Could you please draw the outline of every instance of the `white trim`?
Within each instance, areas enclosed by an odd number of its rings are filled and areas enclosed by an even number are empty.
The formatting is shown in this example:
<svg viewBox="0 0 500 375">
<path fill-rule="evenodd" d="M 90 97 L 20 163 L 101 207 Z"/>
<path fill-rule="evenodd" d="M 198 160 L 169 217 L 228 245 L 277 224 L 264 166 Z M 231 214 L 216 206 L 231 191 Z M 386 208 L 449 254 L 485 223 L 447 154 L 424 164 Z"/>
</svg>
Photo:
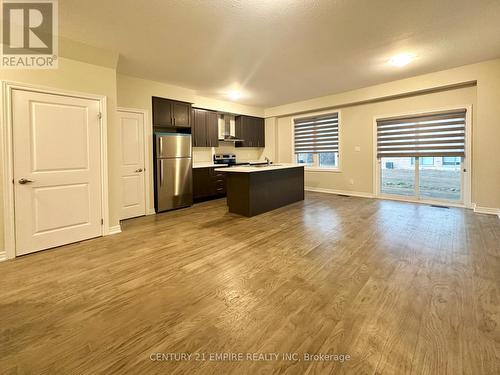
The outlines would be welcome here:
<svg viewBox="0 0 500 375">
<path fill-rule="evenodd" d="M 315 167 L 311 167 L 305 166 L 304 170 L 306 171 L 304 172 L 326 172 L 341 173 L 342 171 L 341 169 L 333 168 L 327 168 Z M 340 156 L 339 159 L 340 161 Z"/>
<path fill-rule="evenodd" d="M 48 94 L 94 100 L 99 102 L 99 109 L 102 115 L 100 121 L 101 177 L 101 202 L 101 212 L 103 221 L 103 225 L 101 229 L 101 235 L 105 235 L 109 234 L 109 213 L 108 190 L 108 168 L 107 145 L 107 101 L 106 96 L 75 92 L 28 84 L 8 81 L 1 81 L 2 89 L 2 116 L 1 133 L 3 149 L 2 153 L 3 159 L 3 178 L 4 200 L 4 250 L 8 259 L 15 258 L 15 211 L 14 207 L 13 162 L 12 107 L 12 103 L 11 98 L 13 90 L 29 91 Z"/>
<path fill-rule="evenodd" d="M 1 251 L 0 254 L 0 262 L 3 261 L 7 260 L 7 256 L 5 251 Z"/>
<path fill-rule="evenodd" d="M 434 205 L 454 207 L 461 208 L 468 208 L 461 203 L 457 203 L 452 201 L 440 200 L 440 201 L 429 199 L 411 199 L 405 196 L 389 195 L 381 194 L 375 197 L 382 200 L 389 200 L 409 203 L 413 203 L 429 205 Z"/>
<path fill-rule="evenodd" d="M 101 141 L 101 169 L 102 215 L 103 222 L 102 235 L 106 235 L 109 234 L 109 198 L 108 175 L 108 154 L 107 150 L 108 146 L 107 137 L 107 98 L 104 96 L 100 96 L 99 99 L 101 116 L 100 120 L 101 132 L 100 143 Z"/>
<path fill-rule="evenodd" d="M 291 131 L 292 146 L 291 151 L 291 157 L 290 161 L 295 164 L 296 160 L 295 147 L 294 136 L 295 138 L 294 129 L 294 123 L 295 119 L 305 118 L 313 116 L 317 116 L 330 114 L 337 113 L 338 117 L 338 164 L 336 168 L 323 168 L 319 167 L 319 162 L 316 154 L 313 155 L 314 160 L 314 166 L 305 167 L 305 171 L 318 171 L 327 172 L 342 173 L 342 141 L 343 137 L 342 135 L 343 131 L 342 120 L 342 116 L 341 109 L 334 109 L 332 110 L 318 111 L 309 113 L 292 116 L 290 121 Z"/>
<path fill-rule="evenodd" d="M 122 232 L 120 223 L 119 225 L 114 226 L 109 228 L 109 233 L 108 231 L 107 235 L 111 235 L 118 234 Z"/>
<path fill-rule="evenodd" d="M 13 177 L 12 132 L 11 119 L 12 115 L 11 110 L 11 99 L 9 86 L 4 82 L 2 82 L 2 143 L 3 173 L 3 206 L 4 210 L 3 214 L 4 226 L 4 251 L 7 259 L 11 259 L 15 257 L 15 233 L 14 210 L 14 196 Z"/>
<path fill-rule="evenodd" d="M 152 141 L 153 127 L 152 122 L 149 121 L 148 111 L 146 110 L 133 108 L 117 107 L 117 112 L 126 112 L 131 113 L 142 114 L 143 118 L 144 128 L 144 158 L 145 180 L 145 215 L 150 215 L 152 210 L 155 214 L 154 208 L 150 206 L 151 199 L 150 188 L 154 185 L 152 169 L 153 169 L 152 149 Z"/>
<path fill-rule="evenodd" d="M 467 105 L 454 105 L 440 108 L 424 109 L 409 112 L 377 115 L 373 117 L 372 133 L 373 141 L 373 189 L 375 196 L 385 199 L 404 201 L 416 203 L 434 202 L 432 204 L 437 204 L 458 207 L 472 208 L 471 197 L 472 155 L 471 141 L 472 137 L 472 116 L 473 106 L 469 104 Z M 462 172 L 463 179 L 462 188 L 463 186 L 462 201 L 458 203 L 452 202 L 402 198 L 394 196 L 385 196 L 381 194 L 379 181 L 380 177 L 380 161 L 377 157 L 377 119 L 396 117 L 416 115 L 427 113 L 435 113 L 459 109 L 460 108 L 466 108 L 466 129 L 465 136 L 466 140 L 465 159 L 465 166 L 466 172 Z"/>
<path fill-rule="evenodd" d="M 500 208 L 481 207 L 474 203 L 473 206 L 473 211 L 474 213 L 483 214 L 497 215 L 499 218 L 500 220 Z"/>
<path fill-rule="evenodd" d="M 148 212 L 147 210 L 147 215 L 152 215 L 156 214 L 156 212 L 154 208 L 149 208 Z"/>
<path fill-rule="evenodd" d="M 322 188 L 308 187 L 307 186 L 303 188 L 306 191 L 317 192 L 331 194 L 337 194 L 366 198 L 376 198 L 372 193 L 362 192 L 350 191 L 331 189 Z"/>
</svg>

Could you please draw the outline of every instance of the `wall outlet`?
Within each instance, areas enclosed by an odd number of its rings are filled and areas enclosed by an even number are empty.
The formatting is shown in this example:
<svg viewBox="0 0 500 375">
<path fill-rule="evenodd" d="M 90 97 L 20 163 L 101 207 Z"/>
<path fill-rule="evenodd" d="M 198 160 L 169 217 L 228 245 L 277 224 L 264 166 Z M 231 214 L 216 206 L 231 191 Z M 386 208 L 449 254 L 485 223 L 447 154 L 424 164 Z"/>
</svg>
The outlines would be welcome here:
<svg viewBox="0 0 500 375">
<path fill-rule="evenodd" d="M 361 151 L 361 147 L 359 146 L 355 146 L 355 150 L 356 152 L 360 152 Z"/>
<path fill-rule="evenodd" d="M 349 179 L 349 183 L 350 185 L 354 185 L 354 180 L 353 179 Z"/>
</svg>

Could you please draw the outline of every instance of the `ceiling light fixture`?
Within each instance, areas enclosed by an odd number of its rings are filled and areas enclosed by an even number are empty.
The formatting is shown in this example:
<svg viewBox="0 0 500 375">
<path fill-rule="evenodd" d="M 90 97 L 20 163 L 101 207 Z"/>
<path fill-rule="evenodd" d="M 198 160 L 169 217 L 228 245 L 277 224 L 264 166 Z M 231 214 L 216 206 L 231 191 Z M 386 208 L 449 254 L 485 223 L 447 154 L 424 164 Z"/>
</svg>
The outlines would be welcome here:
<svg viewBox="0 0 500 375">
<path fill-rule="evenodd" d="M 236 100 L 240 99 L 242 95 L 241 92 L 240 92 L 236 90 L 232 90 L 228 92 L 227 95 L 231 100 Z"/>
<path fill-rule="evenodd" d="M 405 66 L 415 59 L 415 55 L 407 53 L 403 53 L 392 57 L 389 61 L 390 64 L 397 67 L 401 67 Z"/>
</svg>

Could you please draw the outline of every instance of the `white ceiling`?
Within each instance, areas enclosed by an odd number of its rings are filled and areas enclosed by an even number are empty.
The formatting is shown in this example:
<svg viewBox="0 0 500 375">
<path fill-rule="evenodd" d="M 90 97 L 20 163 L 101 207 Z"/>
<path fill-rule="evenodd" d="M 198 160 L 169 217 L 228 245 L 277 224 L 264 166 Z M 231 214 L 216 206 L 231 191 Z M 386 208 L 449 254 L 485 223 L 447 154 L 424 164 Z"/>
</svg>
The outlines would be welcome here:
<svg viewBox="0 0 500 375">
<path fill-rule="evenodd" d="M 489 59 L 500 57 L 500 0 L 204 0 L 61 0 L 59 4 L 60 34 L 72 40 L 121 53 L 117 69 L 121 73 L 169 83 L 197 90 L 197 94 L 224 99 L 223 90 L 238 88 L 245 94 L 238 102 L 267 107 L 344 91 Z M 400 52 L 411 52 L 418 56 L 414 62 L 403 68 L 388 66 L 387 59 Z"/>
</svg>

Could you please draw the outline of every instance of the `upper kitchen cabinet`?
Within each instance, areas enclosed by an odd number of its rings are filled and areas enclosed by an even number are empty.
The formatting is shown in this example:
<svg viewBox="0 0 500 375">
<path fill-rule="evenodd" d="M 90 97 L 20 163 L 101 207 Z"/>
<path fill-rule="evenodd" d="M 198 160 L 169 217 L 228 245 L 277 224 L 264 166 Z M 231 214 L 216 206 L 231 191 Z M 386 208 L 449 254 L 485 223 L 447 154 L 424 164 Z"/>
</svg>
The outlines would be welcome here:
<svg viewBox="0 0 500 375">
<path fill-rule="evenodd" d="M 199 109 L 193 109 L 192 114 L 192 137 L 193 147 L 218 147 L 218 115 L 216 112 Z"/>
<path fill-rule="evenodd" d="M 236 117 L 235 121 L 235 125 L 236 137 L 245 140 L 242 142 L 237 142 L 235 147 L 265 147 L 265 122 L 264 118 L 253 117 L 241 115 Z"/>
<path fill-rule="evenodd" d="M 206 115 L 206 111 L 198 109 L 192 109 L 192 143 L 193 147 L 207 147 L 207 143 L 206 138 L 207 138 Z"/>
<path fill-rule="evenodd" d="M 191 127 L 191 104 L 183 102 L 173 101 L 172 104 L 173 121 L 173 125 L 177 127 Z"/>
<path fill-rule="evenodd" d="M 152 97 L 153 113 L 153 125 L 157 127 L 172 127 L 187 128 L 191 127 L 191 105 L 190 103 L 171 100 L 157 97 Z"/>
<path fill-rule="evenodd" d="M 219 145 L 219 136 L 218 121 L 219 117 L 217 113 L 212 111 L 207 111 L 207 119 L 206 123 L 207 131 L 207 142 L 209 147 L 218 147 Z"/>
</svg>

